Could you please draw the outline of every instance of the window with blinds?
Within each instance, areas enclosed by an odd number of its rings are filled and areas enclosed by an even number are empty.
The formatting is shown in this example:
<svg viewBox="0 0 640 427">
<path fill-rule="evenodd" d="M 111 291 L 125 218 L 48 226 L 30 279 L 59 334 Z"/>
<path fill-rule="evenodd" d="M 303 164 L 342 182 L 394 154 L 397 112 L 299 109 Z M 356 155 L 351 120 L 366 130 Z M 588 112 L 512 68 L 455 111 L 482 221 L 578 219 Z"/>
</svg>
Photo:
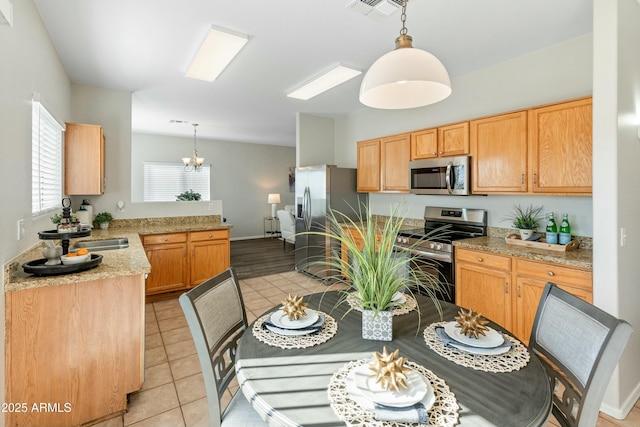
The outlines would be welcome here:
<svg viewBox="0 0 640 427">
<path fill-rule="evenodd" d="M 198 172 L 184 170 L 184 164 L 179 163 L 144 162 L 144 202 L 176 201 L 176 196 L 186 191 L 191 190 L 201 194 L 201 201 L 210 201 L 210 165 L 202 165 L 202 170 Z"/>
<path fill-rule="evenodd" d="M 62 134 L 63 128 L 51 115 L 39 101 L 33 101 L 32 112 L 32 215 L 36 216 L 45 214 L 59 209 L 62 197 Z"/>
</svg>

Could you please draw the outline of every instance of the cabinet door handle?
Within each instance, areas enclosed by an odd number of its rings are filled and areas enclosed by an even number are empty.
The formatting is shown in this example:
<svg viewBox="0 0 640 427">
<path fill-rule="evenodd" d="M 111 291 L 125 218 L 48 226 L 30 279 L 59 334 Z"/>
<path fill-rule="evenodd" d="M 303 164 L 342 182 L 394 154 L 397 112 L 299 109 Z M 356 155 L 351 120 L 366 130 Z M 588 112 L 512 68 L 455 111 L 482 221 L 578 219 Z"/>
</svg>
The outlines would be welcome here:
<svg viewBox="0 0 640 427">
<path fill-rule="evenodd" d="M 521 286 L 517 286 L 517 297 L 520 298 L 521 296 Z"/>
<path fill-rule="evenodd" d="M 554 272 L 552 271 L 548 271 L 548 275 L 550 276 L 554 276 Z"/>
<path fill-rule="evenodd" d="M 435 156 L 437 155 L 437 152 L 432 152 L 432 155 Z"/>
<path fill-rule="evenodd" d="M 477 261 L 479 262 L 483 262 L 483 258 L 479 257 L 477 257 Z"/>
<path fill-rule="evenodd" d="M 533 175 L 533 183 L 536 184 L 537 184 L 537 172 L 534 172 Z"/>
<path fill-rule="evenodd" d="M 169 240 L 169 239 L 165 237 L 164 240 L 164 242 L 168 242 Z"/>
<path fill-rule="evenodd" d="M 523 172 L 521 175 L 521 184 L 524 184 L 525 182 L 525 175 Z"/>
<path fill-rule="evenodd" d="M 508 294 L 509 292 L 509 282 L 507 281 L 506 280 L 504 286 L 505 294 Z"/>
<path fill-rule="evenodd" d="M 210 233 L 208 237 L 211 238 L 214 236 L 211 234 Z"/>
<path fill-rule="evenodd" d="M 443 155 L 444 153 L 444 151 L 440 151 L 440 155 Z"/>
</svg>

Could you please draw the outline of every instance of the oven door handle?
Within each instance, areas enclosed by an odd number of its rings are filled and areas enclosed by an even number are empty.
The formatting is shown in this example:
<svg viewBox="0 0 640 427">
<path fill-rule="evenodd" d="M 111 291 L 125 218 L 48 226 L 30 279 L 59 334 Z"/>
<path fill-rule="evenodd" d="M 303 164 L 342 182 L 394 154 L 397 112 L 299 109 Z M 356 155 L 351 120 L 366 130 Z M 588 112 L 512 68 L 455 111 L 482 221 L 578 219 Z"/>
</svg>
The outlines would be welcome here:
<svg viewBox="0 0 640 427">
<path fill-rule="evenodd" d="M 419 250 L 415 248 L 409 248 L 397 245 L 393 246 L 396 250 L 400 250 L 408 253 L 416 257 L 423 258 L 427 258 L 425 259 L 450 263 L 452 262 L 452 258 L 451 254 L 447 254 L 427 251 Z"/>
<path fill-rule="evenodd" d="M 453 194 L 452 188 L 451 185 L 451 175 L 453 164 L 452 160 L 447 164 L 445 175 L 446 186 L 449 193 L 449 194 Z"/>
</svg>

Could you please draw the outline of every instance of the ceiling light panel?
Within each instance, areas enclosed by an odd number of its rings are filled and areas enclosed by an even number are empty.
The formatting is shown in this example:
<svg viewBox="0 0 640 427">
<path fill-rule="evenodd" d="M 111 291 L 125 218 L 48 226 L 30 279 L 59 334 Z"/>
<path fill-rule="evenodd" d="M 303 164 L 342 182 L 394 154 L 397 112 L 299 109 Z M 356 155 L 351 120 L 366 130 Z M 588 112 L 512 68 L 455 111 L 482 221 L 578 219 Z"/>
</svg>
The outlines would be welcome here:
<svg viewBox="0 0 640 427">
<path fill-rule="evenodd" d="M 303 86 L 287 94 L 288 97 L 304 100 L 307 100 L 361 74 L 361 70 L 350 68 L 342 65 L 338 65 L 332 69 L 316 78 Z"/>
<path fill-rule="evenodd" d="M 240 51 L 248 41 L 248 36 L 232 32 L 228 30 L 212 26 L 200 47 L 193 61 L 189 67 L 185 75 L 186 77 L 208 81 L 214 81 Z"/>
</svg>

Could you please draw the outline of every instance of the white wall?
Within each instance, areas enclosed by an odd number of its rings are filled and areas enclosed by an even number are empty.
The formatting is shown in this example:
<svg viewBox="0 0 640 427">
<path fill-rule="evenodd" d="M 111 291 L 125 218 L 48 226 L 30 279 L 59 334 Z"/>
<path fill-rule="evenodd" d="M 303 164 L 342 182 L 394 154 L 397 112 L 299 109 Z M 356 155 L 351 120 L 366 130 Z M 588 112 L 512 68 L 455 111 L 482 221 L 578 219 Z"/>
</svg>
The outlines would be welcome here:
<svg viewBox="0 0 640 427">
<path fill-rule="evenodd" d="M 205 162 L 212 165 L 210 194 L 211 200 L 222 201 L 222 214 L 233 226 L 231 233 L 232 238 L 262 237 L 264 229 L 263 218 L 271 215 L 271 205 L 267 203 L 268 193 L 278 193 L 282 196 L 278 209 L 294 202 L 294 193 L 289 191 L 288 176 L 289 168 L 295 166 L 295 148 L 291 147 L 219 141 L 198 138 L 197 143 L 199 155 L 205 157 Z M 184 215 L 201 215 L 212 214 L 208 210 L 209 202 L 174 203 L 142 203 L 143 193 L 143 161 L 176 162 L 193 151 L 193 138 L 176 137 L 144 134 L 133 134 L 131 152 L 131 187 L 132 197 L 131 212 L 136 212 L 134 217 L 147 216 L 168 216 L 170 212 L 180 211 Z"/>
<path fill-rule="evenodd" d="M 640 225 L 637 220 L 640 209 L 640 193 L 637 189 L 637 163 L 640 158 L 640 141 L 637 133 L 640 122 L 640 53 L 638 46 L 640 39 L 640 4 L 634 0 L 594 0 L 594 198 L 594 303 L 607 311 L 630 322 L 635 331 L 605 396 L 603 410 L 618 418 L 623 417 L 632 407 L 640 395 L 640 312 L 637 307 L 640 297 L 638 255 L 640 251 Z M 620 242 L 621 228 L 626 228 L 626 243 L 623 247 Z"/>
<path fill-rule="evenodd" d="M 45 106 L 61 124 L 70 117 L 70 82 L 44 27 L 33 3 L 29 0 L 12 1 L 14 22 L 13 27 L 0 24 L 0 57 L 2 61 L 0 68 L 0 169 L 1 194 L 0 235 L 0 263 L 3 264 L 38 242 L 37 232 L 48 228 L 51 224 L 47 216 L 31 218 L 31 139 L 32 93 L 38 92 Z M 0 294 L 0 396 L 0 402 L 5 402 L 5 295 L 3 290 Z M 26 234 L 23 240 L 17 241 L 17 219 L 25 219 Z M 0 416 L 0 425 L 4 425 L 4 416 Z M 2 279 L 4 284 L 4 272 L 0 272 Z"/>
<path fill-rule="evenodd" d="M 356 141 L 456 122 L 591 94 L 592 84 L 592 35 L 586 35 L 552 47 L 538 51 L 452 80 L 453 94 L 444 101 L 430 106 L 408 110 L 379 110 L 364 108 L 357 112 L 336 120 L 336 161 L 348 167 L 356 167 Z M 553 211 L 557 214 L 569 212 L 573 233 L 583 236 L 592 236 L 593 227 L 591 197 L 496 196 L 477 196 L 461 197 L 371 194 L 370 201 L 374 213 L 385 214 L 389 212 L 389 206 L 403 201 L 407 207 L 407 217 L 422 218 L 425 205 L 453 207 L 475 207 L 487 209 L 489 225 L 507 228 L 509 224 L 501 221 L 512 209 L 515 204 L 532 204 L 544 206 L 546 211 Z"/>
<path fill-rule="evenodd" d="M 296 167 L 301 166 L 309 166 L 327 164 L 331 165 L 336 164 L 334 156 L 334 119 L 302 113 L 296 114 Z"/>
</svg>

